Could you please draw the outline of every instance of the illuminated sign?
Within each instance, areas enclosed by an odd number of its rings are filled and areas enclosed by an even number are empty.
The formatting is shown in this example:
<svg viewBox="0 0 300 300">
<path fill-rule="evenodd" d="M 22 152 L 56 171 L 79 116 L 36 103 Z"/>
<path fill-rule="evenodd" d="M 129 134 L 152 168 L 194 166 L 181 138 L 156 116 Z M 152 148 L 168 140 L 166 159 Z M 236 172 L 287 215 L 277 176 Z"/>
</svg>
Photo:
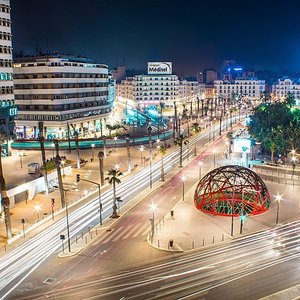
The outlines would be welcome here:
<svg viewBox="0 0 300 300">
<path fill-rule="evenodd" d="M 10 108 L 9 111 L 9 116 L 16 116 L 18 114 L 18 110 L 15 106 L 14 108 Z"/>
<path fill-rule="evenodd" d="M 234 67 L 234 71 L 240 71 L 244 70 L 240 67 L 236 67 L 235 69 Z"/>
<path fill-rule="evenodd" d="M 250 153 L 251 142 L 250 139 L 234 139 L 234 152 L 241 152 Z"/>
<path fill-rule="evenodd" d="M 170 74 L 168 75 L 172 74 L 172 63 L 170 62 L 148 62 L 148 74 Z"/>
</svg>

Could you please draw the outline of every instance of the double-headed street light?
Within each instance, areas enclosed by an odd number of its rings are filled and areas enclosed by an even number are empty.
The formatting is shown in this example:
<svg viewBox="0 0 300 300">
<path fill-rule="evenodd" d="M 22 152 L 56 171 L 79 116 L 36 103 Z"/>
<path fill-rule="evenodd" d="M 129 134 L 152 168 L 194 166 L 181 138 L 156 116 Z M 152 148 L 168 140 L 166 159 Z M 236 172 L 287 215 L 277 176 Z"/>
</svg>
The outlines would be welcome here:
<svg viewBox="0 0 300 300">
<path fill-rule="evenodd" d="M 275 201 L 277 201 L 277 209 L 276 220 L 276 224 L 277 226 L 279 221 L 279 217 L 280 201 L 282 200 L 282 196 L 278 194 L 275 196 Z"/>
</svg>

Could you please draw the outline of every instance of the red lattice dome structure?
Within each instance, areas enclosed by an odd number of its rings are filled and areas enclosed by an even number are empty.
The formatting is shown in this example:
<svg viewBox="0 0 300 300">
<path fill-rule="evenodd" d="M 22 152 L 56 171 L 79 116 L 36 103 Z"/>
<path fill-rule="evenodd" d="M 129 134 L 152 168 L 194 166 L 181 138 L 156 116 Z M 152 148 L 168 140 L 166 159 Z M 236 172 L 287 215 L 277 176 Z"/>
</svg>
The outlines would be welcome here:
<svg viewBox="0 0 300 300">
<path fill-rule="evenodd" d="M 228 165 L 213 170 L 205 175 L 199 182 L 194 195 L 195 206 L 200 210 L 206 213 L 217 215 L 226 216 L 256 215 L 264 212 L 268 210 L 270 205 L 270 196 L 267 187 L 261 178 L 251 170 L 247 168 L 235 165 Z"/>
</svg>

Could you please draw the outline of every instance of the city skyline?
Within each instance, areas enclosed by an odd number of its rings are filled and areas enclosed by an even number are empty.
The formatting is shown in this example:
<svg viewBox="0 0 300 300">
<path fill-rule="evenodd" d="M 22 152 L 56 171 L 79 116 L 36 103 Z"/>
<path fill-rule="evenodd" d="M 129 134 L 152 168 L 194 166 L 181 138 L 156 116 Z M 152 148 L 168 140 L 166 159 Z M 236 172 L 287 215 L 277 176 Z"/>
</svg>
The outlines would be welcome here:
<svg viewBox="0 0 300 300">
<path fill-rule="evenodd" d="M 228 1 L 215 0 L 211 1 L 198 1 L 190 0 L 186 2 L 165 0 L 161 1 L 89 1 L 89 5 L 82 8 L 81 1 L 61 1 L 55 0 L 38 7 L 36 0 L 21 1 L 16 0 L 12 3 L 12 16 L 15 53 L 23 50 L 25 54 L 35 53 L 37 48 L 46 53 L 47 45 L 49 51 L 71 52 L 89 57 L 101 63 L 107 63 L 111 68 L 124 62 L 128 68 L 145 69 L 146 61 L 173 61 L 175 72 L 186 76 L 192 75 L 205 68 L 218 68 L 224 59 L 235 59 L 247 68 L 276 70 L 289 69 L 294 72 L 300 69 L 300 62 L 297 50 L 297 36 L 294 29 L 300 25 L 297 16 L 297 8 L 300 4 L 293 1 L 287 1 L 283 14 L 281 2 L 276 0 L 243 2 L 234 0 Z"/>
</svg>

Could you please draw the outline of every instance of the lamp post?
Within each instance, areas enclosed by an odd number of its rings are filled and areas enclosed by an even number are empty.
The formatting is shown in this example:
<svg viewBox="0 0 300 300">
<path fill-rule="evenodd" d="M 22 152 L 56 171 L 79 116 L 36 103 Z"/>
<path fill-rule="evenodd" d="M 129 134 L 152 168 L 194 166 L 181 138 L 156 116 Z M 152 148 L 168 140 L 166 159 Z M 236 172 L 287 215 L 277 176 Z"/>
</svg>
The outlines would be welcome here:
<svg viewBox="0 0 300 300">
<path fill-rule="evenodd" d="M 156 206 L 152 201 L 152 205 L 151 203 L 150 208 L 152 212 L 152 219 L 150 219 L 151 223 L 151 234 L 152 238 L 154 235 L 154 231 L 155 219 L 155 214 Z"/>
<path fill-rule="evenodd" d="M 279 221 L 279 217 L 280 201 L 282 200 L 282 196 L 278 194 L 275 196 L 275 201 L 277 201 L 277 209 L 276 220 L 276 224 L 277 226 Z"/>
<path fill-rule="evenodd" d="M 100 176 L 101 184 L 103 187 L 104 183 L 104 166 L 103 168 L 104 156 L 105 156 L 103 151 L 99 151 L 98 156 L 99 162 L 99 166 Z"/>
<path fill-rule="evenodd" d="M 216 165 L 216 149 L 213 149 L 214 161 L 214 168 Z"/>
<path fill-rule="evenodd" d="M 37 218 L 39 222 L 40 219 L 40 212 L 39 214 L 41 207 L 39 204 L 36 204 L 34 207 L 37 213 Z"/>
<path fill-rule="evenodd" d="M 152 131 L 152 127 L 150 125 L 147 130 L 148 130 L 149 143 L 149 147 L 150 161 L 149 173 L 150 179 L 150 187 L 152 190 L 152 134 L 151 136 Z"/>
<path fill-rule="evenodd" d="M 202 170 L 201 169 L 203 162 L 201 161 L 198 162 L 199 168 L 199 180 L 201 180 L 202 174 L 201 175 L 202 171 L 201 173 Z"/>
<path fill-rule="evenodd" d="M 116 153 L 116 147 L 117 139 L 119 138 L 115 137 L 114 138 L 114 150 Z"/>
<path fill-rule="evenodd" d="M 52 157 L 54 157 L 55 144 L 53 143 L 51 143 L 52 153 Z"/>
<path fill-rule="evenodd" d="M 91 144 L 92 152 L 92 156 L 91 161 L 95 160 L 94 159 L 94 152 L 95 144 L 93 144 L 95 143 Z"/>
<path fill-rule="evenodd" d="M 143 164 L 143 156 L 144 146 L 142 146 L 139 148 L 140 154 L 141 164 Z"/>
<path fill-rule="evenodd" d="M 20 162 L 20 166 L 22 170 L 23 166 L 23 162 L 22 157 L 23 159 L 24 153 L 23 152 L 19 152 Z"/>
<path fill-rule="evenodd" d="M 183 201 L 185 201 L 185 183 L 186 177 L 184 176 L 181 177 L 182 183 L 182 193 Z"/>
</svg>

